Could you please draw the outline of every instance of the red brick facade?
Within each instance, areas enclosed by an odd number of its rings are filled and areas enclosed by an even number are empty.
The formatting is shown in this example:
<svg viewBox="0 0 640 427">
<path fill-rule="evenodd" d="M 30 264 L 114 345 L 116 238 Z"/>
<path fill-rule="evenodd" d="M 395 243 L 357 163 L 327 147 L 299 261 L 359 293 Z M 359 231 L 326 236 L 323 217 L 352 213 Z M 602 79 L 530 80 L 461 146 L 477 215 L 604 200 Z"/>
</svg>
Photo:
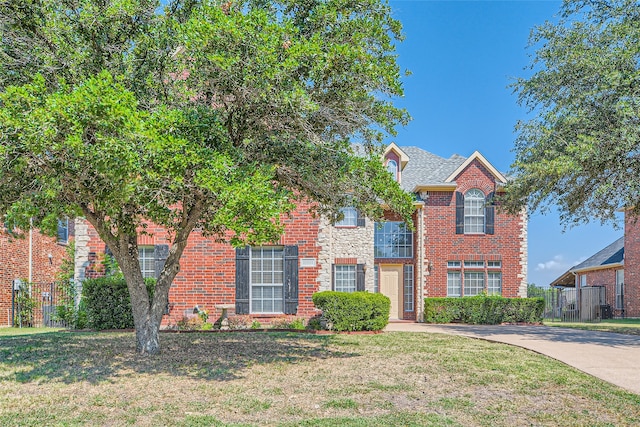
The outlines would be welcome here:
<svg viewBox="0 0 640 427">
<path fill-rule="evenodd" d="M 424 233 L 425 253 L 429 263 L 430 274 L 426 277 L 425 290 L 425 297 L 447 297 L 447 287 L 448 261 L 461 262 L 460 272 L 464 273 L 464 261 L 484 261 L 485 267 L 481 270 L 486 273 L 490 271 L 500 271 L 502 275 L 502 295 L 506 297 L 522 297 L 526 282 L 526 226 L 522 217 L 505 214 L 496 209 L 495 214 L 495 234 L 456 234 L 456 207 L 455 192 L 464 193 L 471 189 L 480 189 L 486 197 L 500 189 L 496 188 L 495 177 L 478 160 L 475 160 L 456 177 L 456 191 L 429 191 L 425 195 Z M 486 261 L 500 261 L 501 267 L 495 270 L 487 267 Z"/>
<path fill-rule="evenodd" d="M 169 295 L 169 313 L 163 320 L 163 326 L 175 324 L 185 316 L 193 313 L 194 307 L 208 311 L 213 320 L 222 313 L 222 305 L 232 307 L 235 302 L 236 288 L 235 249 L 228 244 L 215 242 L 215 239 L 204 237 L 199 231 L 193 231 L 180 262 L 180 271 L 173 283 Z M 284 218 L 285 232 L 280 241 L 272 243 L 274 246 L 297 245 L 299 259 L 306 258 L 317 259 L 320 248 L 317 244 L 316 239 L 320 220 L 308 212 L 309 205 L 302 204 L 290 217 Z M 311 317 L 316 313 L 310 296 L 318 289 L 317 279 L 319 264 L 314 267 L 298 267 L 298 288 L 299 292 L 297 317 Z M 103 258 L 106 247 L 92 226 L 88 226 L 88 258 L 83 264 L 85 277 L 89 278 L 103 275 Z M 139 236 L 138 246 L 168 245 L 169 241 L 166 231 L 160 227 L 149 225 L 144 235 Z M 263 323 L 268 323 L 275 316 L 255 314 L 250 316 Z M 230 308 L 228 313 L 233 314 L 235 308 Z"/>
<path fill-rule="evenodd" d="M 467 161 L 459 156 L 448 160 L 451 172 L 457 171 L 454 180 L 438 190 L 420 191 L 413 217 L 412 256 L 402 258 L 375 258 L 374 253 L 375 226 L 370 220 L 348 227 L 334 227 L 324 219 L 315 217 L 308 212 L 309 205 L 300 205 L 291 217 L 284 218 L 285 232 L 281 239 L 270 246 L 296 246 L 298 253 L 298 305 L 295 317 L 310 317 L 317 314 L 311 299 L 313 293 L 334 288 L 334 266 L 341 266 L 341 275 L 351 268 L 355 268 L 358 285 L 371 292 L 379 288 L 380 283 L 374 283 L 374 274 L 384 269 L 399 271 L 397 292 L 399 311 L 396 315 L 408 320 L 420 320 L 422 316 L 422 300 L 428 296 L 447 296 L 447 261 L 483 261 L 486 287 L 489 270 L 501 273 L 501 294 L 507 297 L 520 297 L 526 295 L 526 222 L 522 216 L 510 216 L 495 210 L 492 232 L 477 234 L 456 234 L 456 193 L 478 188 L 487 197 L 499 191 L 504 178 L 491 167 L 481 155 L 475 155 Z M 181 269 L 169 292 L 169 314 L 163 319 L 163 326 L 174 324 L 184 316 L 192 314 L 195 307 L 208 310 L 211 319 L 215 319 L 221 314 L 223 306 L 232 315 L 236 306 L 236 266 L 241 258 L 236 259 L 236 250 L 229 245 L 206 238 L 196 231 L 191 235 L 181 261 Z M 77 226 L 76 272 L 78 280 L 103 274 L 101 261 L 106 248 L 92 228 L 85 223 Z M 168 245 L 169 241 L 165 230 L 150 225 L 144 235 L 139 236 L 139 246 Z M 394 144 L 398 152 L 387 152 L 387 158 L 397 161 L 400 178 L 410 184 L 413 177 L 402 170 L 412 160 Z M 275 315 L 249 314 L 264 324 L 273 319 Z M 394 213 L 387 213 L 385 221 L 401 221 Z M 500 261 L 499 267 L 489 266 L 489 261 Z M 413 270 L 413 282 L 407 275 Z M 412 297 L 412 304 L 404 299 Z M 410 297 L 411 284 L 414 292 Z"/>
<path fill-rule="evenodd" d="M 626 214 L 625 219 L 624 250 L 624 295 L 625 317 L 640 317 L 640 221 L 627 215 Z"/>
<path fill-rule="evenodd" d="M 35 230 L 31 233 L 31 238 L 29 232 L 24 233 L 24 238 L 15 238 L 8 234 L 7 230 L 3 228 L 0 233 L 0 326 L 11 326 L 12 283 L 14 279 L 29 280 L 34 283 L 49 283 L 54 281 L 65 254 L 66 245 L 58 243 L 56 238 L 48 237 Z"/>
</svg>

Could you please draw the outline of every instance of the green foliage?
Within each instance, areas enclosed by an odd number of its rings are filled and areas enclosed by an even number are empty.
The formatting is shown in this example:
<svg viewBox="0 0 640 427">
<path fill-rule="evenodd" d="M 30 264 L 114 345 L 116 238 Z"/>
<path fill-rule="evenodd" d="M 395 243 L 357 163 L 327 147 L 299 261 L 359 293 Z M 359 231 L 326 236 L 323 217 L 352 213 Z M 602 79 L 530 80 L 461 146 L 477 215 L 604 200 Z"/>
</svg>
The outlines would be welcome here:
<svg viewBox="0 0 640 427">
<path fill-rule="evenodd" d="M 533 30 L 529 45 L 536 49 L 531 66 L 533 73 L 529 78 L 518 79 L 514 86 L 521 105 L 526 105 L 535 116 L 532 120 L 517 124 L 516 160 L 512 166 L 515 179 L 507 185 L 507 198 L 505 202 L 511 211 L 517 211 L 525 204 L 532 210 L 547 211 L 558 206 L 563 224 L 570 225 L 595 219 L 603 221 L 614 220 L 619 208 L 632 208 L 635 214 L 640 213 L 640 163 L 638 157 L 640 146 L 640 128 L 637 123 L 640 112 L 640 68 L 637 63 L 640 46 L 639 3 L 634 0 L 595 1 L 570 0 L 563 3 L 558 22 L 545 22 Z"/>
<path fill-rule="evenodd" d="M 325 291 L 312 294 L 312 299 L 315 306 L 322 311 L 322 316 L 326 319 L 329 329 L 337 331 L 378 331 L 383 329 L 388 323 L 389 318 L 390 302 L 389 298 L 379 293 L 355 292 L 351 293 L 328 291 Z"/>
<path fill-rule="evenodd" d="M 124 278 L 115 276 L 90 279 L 83 280 L 82 299 L 86 307 L 87 325 L 90 328 L 99 330 L 112 329 L 130 329 L 134 327 L 134 323 L 130 298 L 126 282 Z M 147 292 L 152 296 L 154 291 L 155 283 L 155 279 L 146 279 Z"/>
<path fill-rule="evenodd" d="M 3 54 L 0 59 L 0 159 L 0 215 L 23 230 L 31 219 L 36 227 L 54 233 L 58 217 L 85 216 L 112 252 L 129 284 L 141 283 L 142 275 L 137 262 L 137 232 L 151 222 L 165 228 L 173 238 L 154 302 L 143 292 L 132 292 L 133 311 L 139 324 L 154 332 L 160 322 L 170 286 L 190 234 L 196 227 L 207 235 L 238 245 L 277 241 L 284 228 L 281 219 L 294 208 L 297 201 L 310 201 L 318 212 L 334 215 L 344 206 L 353 205 L 373 218 L 382 216 L 381 201 L 409 221 L 413 209 L 411 196 L 401 190 L 379 161 L 384 136 L 394 134 L 396 125 L 408 123 L 408 113 L 393 106 L 392 99 L 403 94 L 394 46 L 401 38 L 401 24 L 392 18 L 387 2 L 376 0 L 312 2 L 239 0 L 228 3 L 212 0 L 163 2 L 163 9 L 153 0 L 80 0 L 76 2 L 7 0 L 0 3 L 0 26 Z"/>
<path fill-rule="evenodd" d="M 481 295 L 472 297 L 456 298 L 451 297 L 441 298 L 425 298 L 424 321 L 428 323 L 445 323 L 458 322 L 472 324 L 489 324 L 512 323 L 541 323 L 544 307 L 544 300 L 540 298 L 506 298 L 498 296 L 491 296 Z"/>
<path fill-rule="evenodd" d="M 257 320 L 254 320 L 251 322 L 250 329 L 261 329 L 262 327 L 261 323 Z"/>
<path fill-rule="evenodd" d="M 26 281 L 22 281 L 19 289 L 15 294 L 15 299 L 14 303 L 16 308 L 14 315 L 14 327 L 34 327 L 34 318 L 35 310 L 38 304 L 36 297 L 31 294 L 31 284 Z"/>
<path fill-rule="evenodd" d="M 546 288 L 538 286 L 530 282 L 527 286 L 527 296 L 530 298 L 544 298 L 545 294 L 548 292 L 550 288 Z"/>
</svg>

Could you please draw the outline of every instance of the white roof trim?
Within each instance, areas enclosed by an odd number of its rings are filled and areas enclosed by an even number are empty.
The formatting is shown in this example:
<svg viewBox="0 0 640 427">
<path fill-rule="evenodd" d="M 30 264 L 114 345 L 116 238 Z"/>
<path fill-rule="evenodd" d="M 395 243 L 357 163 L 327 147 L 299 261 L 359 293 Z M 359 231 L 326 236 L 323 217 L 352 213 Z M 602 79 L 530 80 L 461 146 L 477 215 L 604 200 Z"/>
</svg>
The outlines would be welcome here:
<svg viewBox="0 0 640 427">
<path fill-rule="evenodd" d="M 492 173 L 499 183 L 506 183 L 507 181 L 503 174 L 501 173 L 490 164 L 482 154 L 477 151 L 475 151 L 471 156 L 466 159 L 464 163 L 459 166 L 444 182 L 447 183 L 454 181 L 457 176 L 468 166 L 476 159 L 481 163 Z"/>
<path fill-rule="evenodd" d="M 409 156 L 403 151 L 393 142 L 391 142 L 384 151 L 382 156 L 383 160 L 390 151 L 394 151 L 399 157 L 401 165 L 401 171 L 409 161 Z"/>
</svg>

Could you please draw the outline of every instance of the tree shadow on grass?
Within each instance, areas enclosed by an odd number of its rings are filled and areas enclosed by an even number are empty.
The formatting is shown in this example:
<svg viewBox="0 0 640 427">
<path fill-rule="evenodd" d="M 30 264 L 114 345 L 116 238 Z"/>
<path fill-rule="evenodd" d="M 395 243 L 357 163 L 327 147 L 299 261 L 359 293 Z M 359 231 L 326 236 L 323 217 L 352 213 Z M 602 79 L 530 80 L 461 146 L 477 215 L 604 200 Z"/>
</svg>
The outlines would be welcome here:
<svg viewBox="0 0 640 427">
<path fill-rule="evenodd" d="M 0 381 L 6 380 L 22 382 L 41 381 L 59 381 L 67 383 L 86 381 L 93 383 L 139 374 L 163 374 L 209 380 L 226 381 L 243 377 L 243 371 L 251 366 L 285 363 L 300 363 L 322 359 L 358 357 L 359 353 L 340 351 L 330 347 L 335 336 L 292 333 L 225 333 L 211 334 L 197 333 L 160 335 L 162 352 L 155 356 L 141 356 L 135 353 L 135 339 L 133 333 L 91 333 L 58 332 L 0 339 Z"/>
</svg>

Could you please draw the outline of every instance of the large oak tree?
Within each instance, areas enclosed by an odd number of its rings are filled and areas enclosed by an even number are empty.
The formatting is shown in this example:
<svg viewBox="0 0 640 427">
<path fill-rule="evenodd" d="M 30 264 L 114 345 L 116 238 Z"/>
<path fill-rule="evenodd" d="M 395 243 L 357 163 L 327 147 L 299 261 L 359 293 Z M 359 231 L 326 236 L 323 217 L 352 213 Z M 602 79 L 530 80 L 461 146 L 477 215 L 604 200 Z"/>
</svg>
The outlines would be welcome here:
<svg viewBox="0 0 640 427">
<path fill-rule="evenodd" d="M 380 216 L 382 203 L 409 218 L 412 199 L 394 182 L 380 163 L 380 142 L 408 119 L 407 113 L 392 106 L 392 97 L 403 95 L 393 46 L 400 38 L 401 24 L 390 17 L 388 4 L 374 0 L 235 1 L 177 0 L 161 5 L 149 0 L 7 0 L 0 2 L 0 210 L 12 223 L 26 228 L 30 221 L 44 229 L 53 229 L 58 217 L 84 215 L 109 247 L 124 274 L 131 295 L 138 352 L 152 354 L 159 352 L 158 331 L 171 284 L 179 269 L 179 261 L 193 229 L 234 244 L 257 244 L 276 240 L 283 230 L 279 216 L 292 210 L 299 199 L 313 201 L 319 213 L 335 217 L 340 207 L 353 204 L 373 218 Z M 137 236 L 147 220 L 165 227 L 171 234 L 170 252 L 151 299 L 147 293 L 138 262 Z"/>
<path fill-rule="evenodd" d="M 570 225 L 595 219 L 603 221 L 613 220 L 616 210 L 632 207 L 637 214 L 640 208 L 640 6 L 636 0 L 564 1 L 557 22 L 547 22 L 533 29 L 530 45 L 536 49 L 531 66 L 532 76 L 518 80 L 515 85 L 521 104 L 528 107 L 535 118 L 517 125 L 516 159 L 513 168 L 515 179 L 507 186 L 509 206 L 515 211 L 523 205 L 544 211 L 557 203 L 563 224 Z"/>
</svg>

